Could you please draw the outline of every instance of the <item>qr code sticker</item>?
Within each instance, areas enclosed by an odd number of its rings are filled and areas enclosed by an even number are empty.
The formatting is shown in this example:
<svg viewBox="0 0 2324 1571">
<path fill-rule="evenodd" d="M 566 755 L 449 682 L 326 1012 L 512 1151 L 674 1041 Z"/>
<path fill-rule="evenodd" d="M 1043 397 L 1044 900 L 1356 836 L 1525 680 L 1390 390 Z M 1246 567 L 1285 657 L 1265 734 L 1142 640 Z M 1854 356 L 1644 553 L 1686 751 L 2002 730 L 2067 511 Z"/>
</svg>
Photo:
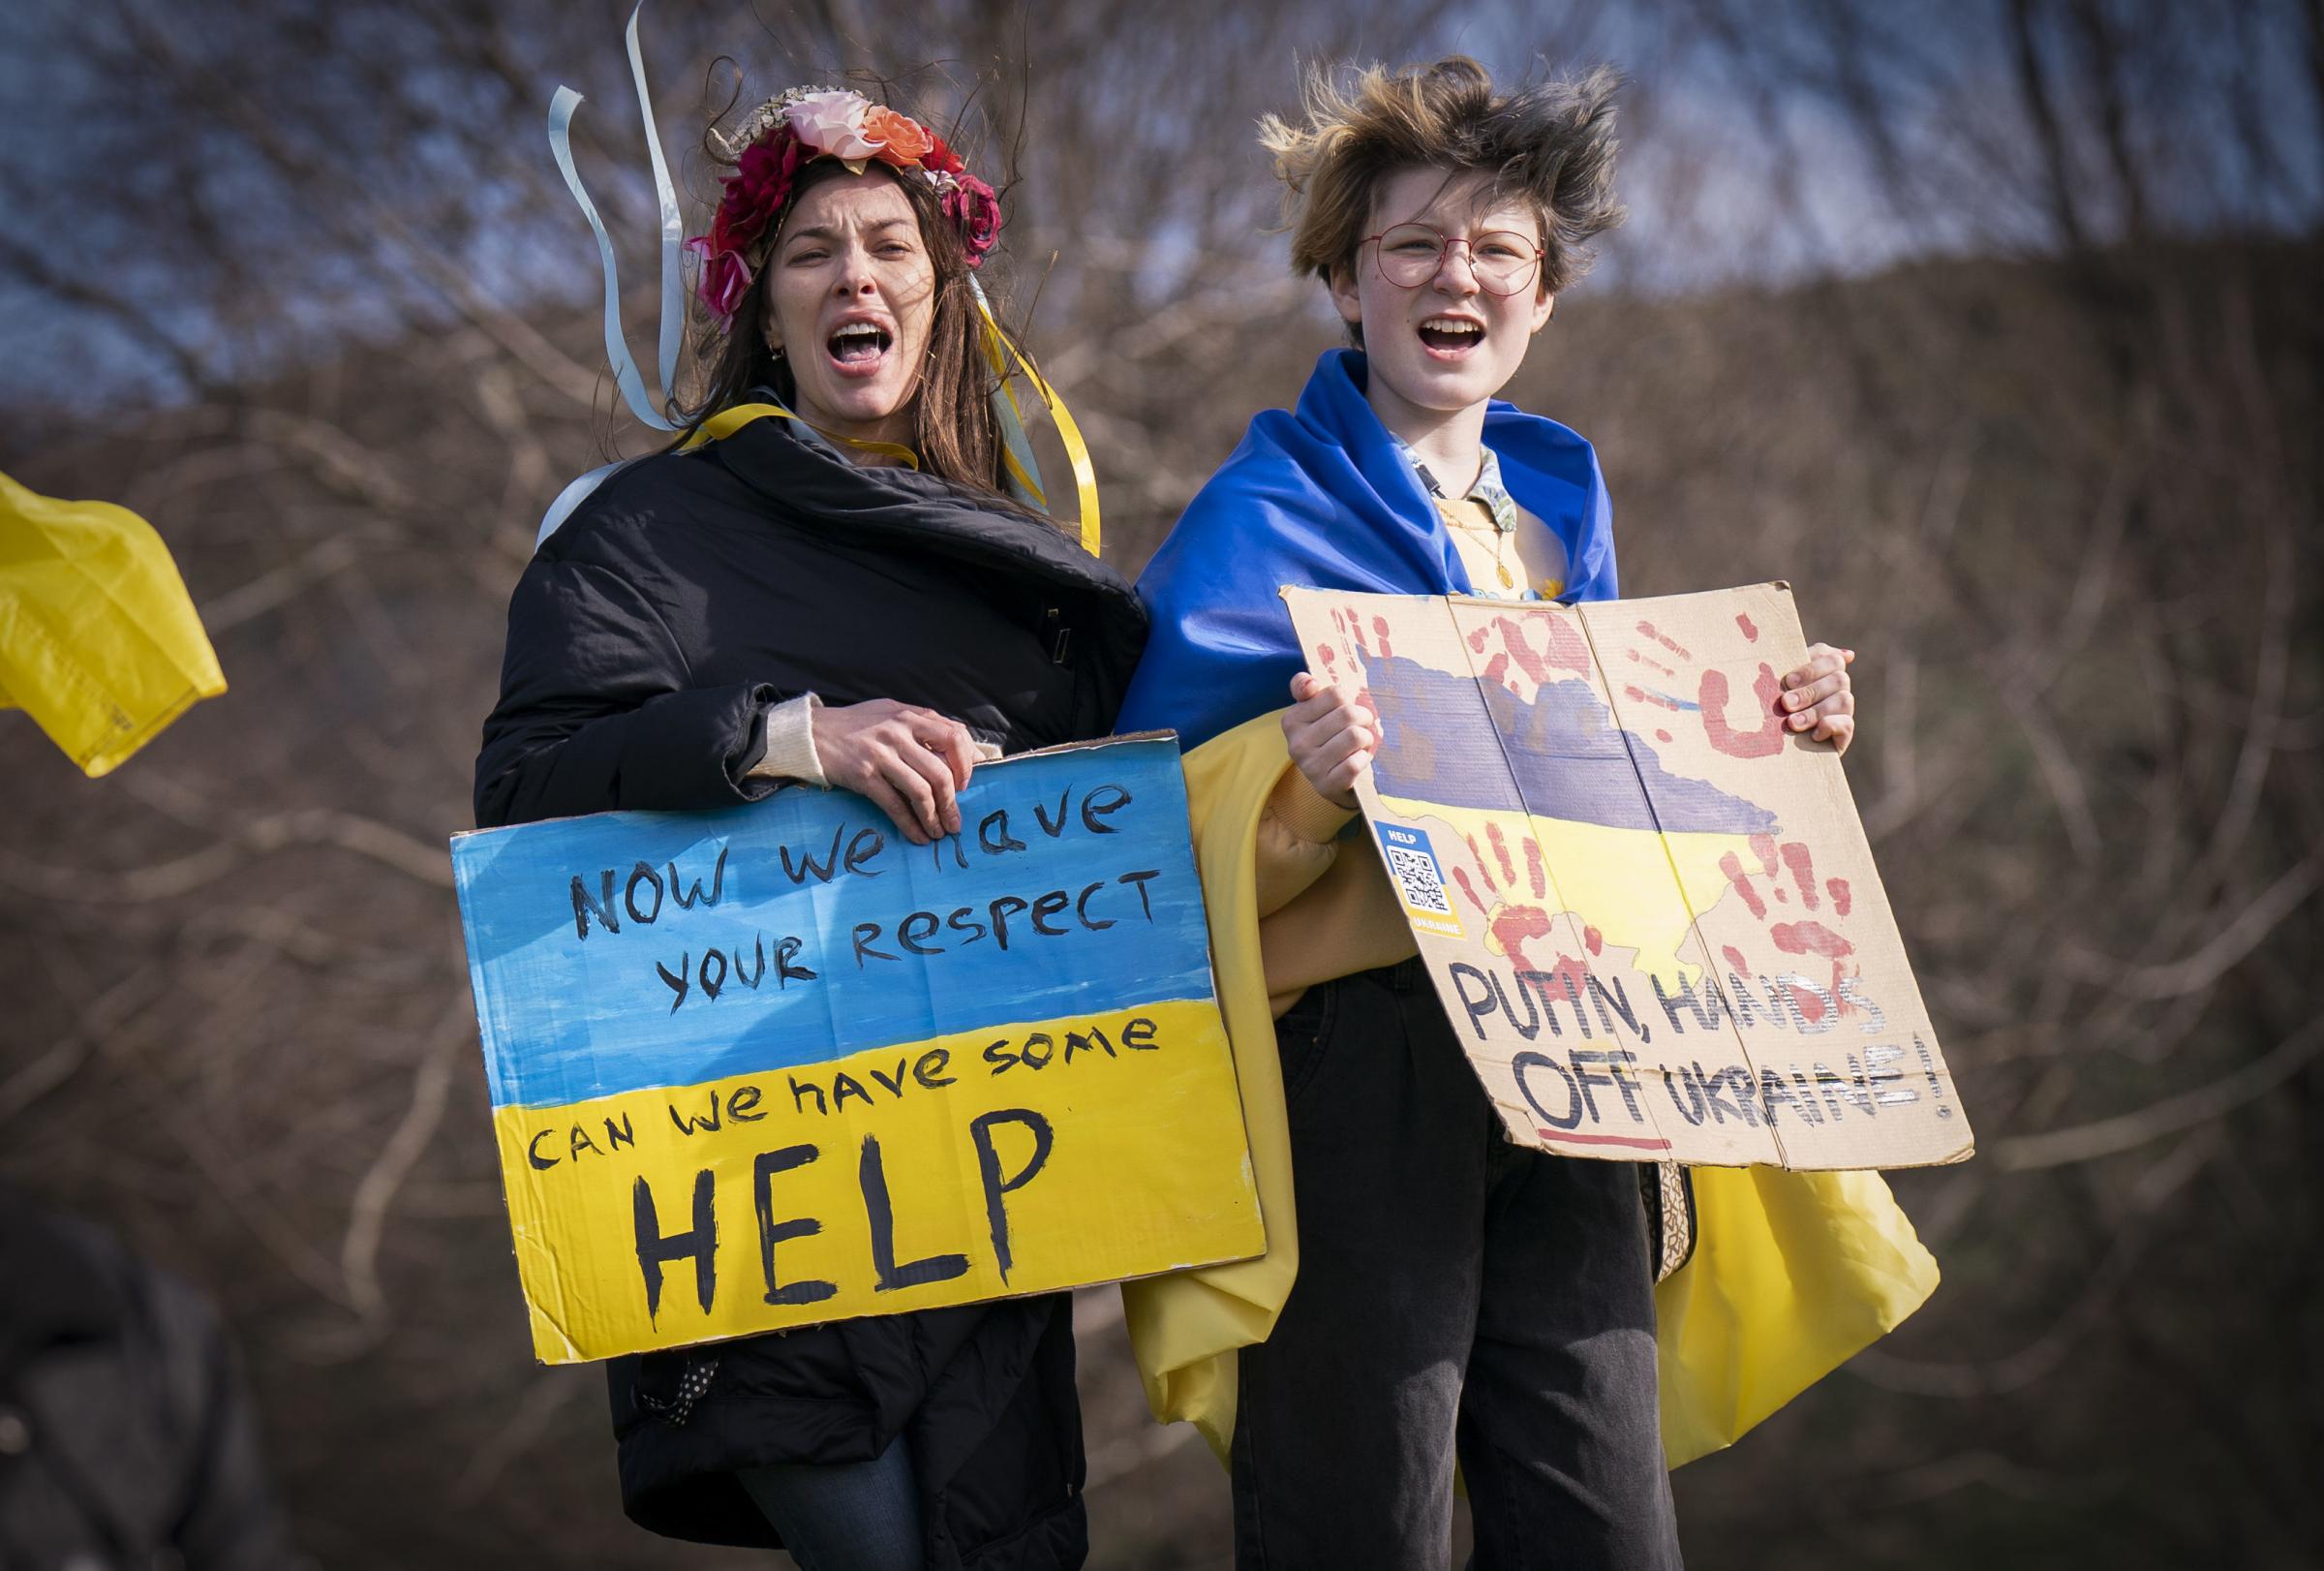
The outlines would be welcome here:
<svg viewBox="0 0 2324 1571">
<path fill-rule="evenodd" d="M 1398 885 L 1404 904 L 1413 910 L 1450 917 L 1452 913 L 1435 858 L 1430 850 L 1390 847 L 1385 849 L 1391 870 Z"/>
</svg>

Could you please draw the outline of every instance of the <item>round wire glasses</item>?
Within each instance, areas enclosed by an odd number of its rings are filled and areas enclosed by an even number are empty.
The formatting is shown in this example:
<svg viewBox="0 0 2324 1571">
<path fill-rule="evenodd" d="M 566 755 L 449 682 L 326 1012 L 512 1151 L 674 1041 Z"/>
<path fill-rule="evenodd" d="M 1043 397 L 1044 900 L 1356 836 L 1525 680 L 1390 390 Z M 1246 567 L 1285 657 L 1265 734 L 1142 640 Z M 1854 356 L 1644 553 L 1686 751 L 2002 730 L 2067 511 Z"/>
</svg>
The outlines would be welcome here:
<svg viewBox="0 0 2324 1571">
<path fill-rule="evenodd" d="M 1412 289 L 1424 285 L 1440 271 L 1453 245 L 1466 247 L 1471 273 L 1484 292 L 1506 297 L 1519 293 L 1536 280 L 1545 252 L 1523 234 L 1506 231 L 1489 231 L 1471 240 L 1446 234 L 1426 224 L 1405 223 L 1361 240 L 1360 245 L 1376 243 L 1375 262 L 1383 280 L 1399 288 Z"/>
</svg>

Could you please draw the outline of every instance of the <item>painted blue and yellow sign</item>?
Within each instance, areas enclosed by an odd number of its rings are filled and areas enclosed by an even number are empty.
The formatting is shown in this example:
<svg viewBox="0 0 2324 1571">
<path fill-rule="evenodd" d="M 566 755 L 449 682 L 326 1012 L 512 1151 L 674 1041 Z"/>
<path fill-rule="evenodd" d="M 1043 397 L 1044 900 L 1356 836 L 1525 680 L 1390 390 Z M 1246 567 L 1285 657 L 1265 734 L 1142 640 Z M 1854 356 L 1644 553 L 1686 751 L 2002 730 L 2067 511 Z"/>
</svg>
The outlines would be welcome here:
<svg viewBox="0 0 2324 1571">
<path fill-rule="evenodd" d="M 1513 1142 L 1569 1156 L 1837 1171 L 1965 1160 L 1973 1144 L 1835 751 L 1788 728 L 1779 677 L 1809 659 L 1789 585 L 1768 584 L 1690 596 L 1568 605 L 1285 589 L 1282 593 L 1316 677 L 1360 694 L 1380 722 L 1381 747 L 1355 787 L 1412 933 L 1455 1032 Z"/>
<path fill-rule="evenodd" d="M 1169 740 L 1135 740 L 1037 754 L 980 767 L 960 799 L 963 830 L 933 846 L 910 846 L 871 804 L 849 793 L 786 790 L 751 807 L 708 814 L 607 814 L 456 836 L 453 854 L 516 1251 L 538 1357 L 556 1364 L 805 1324 L 1100 1282 L 1260 1254 L 1264 1240 L 1229 1050 L 1215 999 L 1177 749 Z"/>
</svg>

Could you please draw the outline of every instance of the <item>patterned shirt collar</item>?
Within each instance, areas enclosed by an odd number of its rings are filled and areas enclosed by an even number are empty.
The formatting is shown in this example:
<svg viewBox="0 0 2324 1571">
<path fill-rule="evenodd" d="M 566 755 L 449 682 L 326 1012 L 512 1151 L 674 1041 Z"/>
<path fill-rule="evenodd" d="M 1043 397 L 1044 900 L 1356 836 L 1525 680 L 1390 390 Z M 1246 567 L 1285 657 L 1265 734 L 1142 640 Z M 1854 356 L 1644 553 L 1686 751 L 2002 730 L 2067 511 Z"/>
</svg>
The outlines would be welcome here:
<svg viewBox="0 0 2324 1571">
<path fill-rule="evenodd" d="M 1391 433 L 1397 449 L 1414 470 L 1423 488 L 1430 496 L 1439 500 L 1476 500 L 1486 508 L 1492 518 L 1496 531 L 1504 535 L 1514 532 L 1517 526 L 1518 506 L 1504 484 L 1497 455 L 1490 447 L 1481 447 L 1482 462 L 1475 481 L 1462 498 L 1450 498 L 1438 479 L 1407 443 Z"/>
</svg>

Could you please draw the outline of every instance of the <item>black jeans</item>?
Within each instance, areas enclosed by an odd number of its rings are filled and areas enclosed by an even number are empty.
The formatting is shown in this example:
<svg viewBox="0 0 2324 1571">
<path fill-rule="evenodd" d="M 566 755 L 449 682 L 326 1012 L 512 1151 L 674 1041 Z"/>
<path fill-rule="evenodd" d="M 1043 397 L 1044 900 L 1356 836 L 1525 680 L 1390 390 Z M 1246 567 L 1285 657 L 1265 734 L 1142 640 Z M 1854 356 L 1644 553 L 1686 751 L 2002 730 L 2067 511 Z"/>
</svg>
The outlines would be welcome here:
<svg viewBox="0 0 2324 1571">
<path fill-rule="evenodd" d="M 1652 1271 L 1636 1169 L 1631 1163 L 1559 1158 L 1509 1144 L 1418 961 L 1314 988 L 1278 1024 L 1298 1202 L 1299 1276 L 1269 1341 L 1241 1351 L 1233 1472 L 1238 1566 L 1247 1571 L 1443 1567 L 1449 1562 L 1454 1456 L 1469 1488 L 1479 1570 L 1674 1571 L 1681 1559 L 1659 1428 Z"/>
</svg>

